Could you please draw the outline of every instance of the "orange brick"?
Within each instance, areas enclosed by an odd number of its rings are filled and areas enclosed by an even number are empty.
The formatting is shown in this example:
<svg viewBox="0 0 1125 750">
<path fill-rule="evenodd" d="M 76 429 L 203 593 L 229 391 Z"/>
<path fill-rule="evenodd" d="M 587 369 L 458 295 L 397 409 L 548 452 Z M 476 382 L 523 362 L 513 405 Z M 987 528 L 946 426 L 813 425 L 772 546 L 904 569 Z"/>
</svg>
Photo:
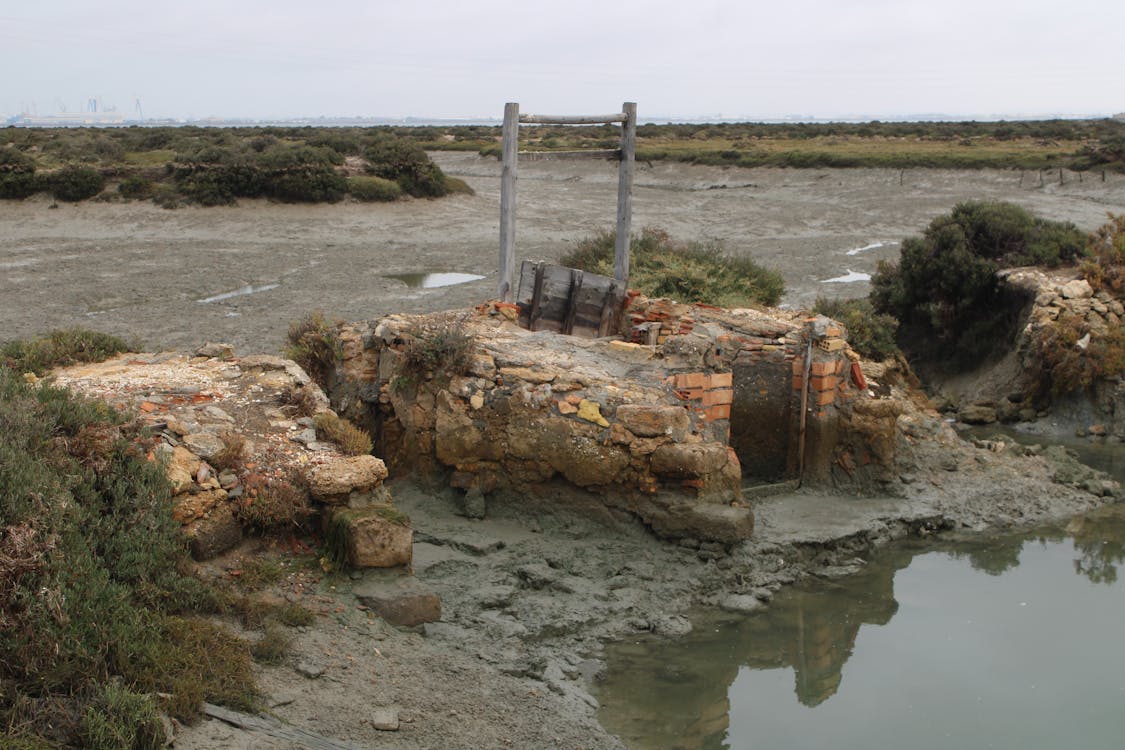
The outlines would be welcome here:
<svg viewBox="0 0 1125 750">
<path fill-rule="evenodd" d="M 835 375 L 825 375 L 823 376 L 814 376 L 811 380 L 811 384 L 814 391 L 823 391 L 835 389 L 839 381 Z"/>
<path fill-rule="evenodd" d="M 804 382 L 804 378 L 800 375 L 795 375 L 792 380 L 792 384 L 793 390 L 799 391 L 803 388 Z"/>
<path fill-rule="evenodd" d="M 682 373 L 676 375 L 676 389 L 698 389 L 706 387 L 707 376 L 703 373 Z"/>
<path fill-rule="evenodd" d="M 811 366 L 811 373 L 814 375 L 827 375 L 834 374 L 835 370 L 835 363 L 831 361 L 814 361 Z"/>
<path fill-rule="evenodd" d="M 715 388 L 730 388 L 733 384 L 733 373 L 729 372 L 724 373 L 717 373 L 711 376 L 711 385 Z"/>
<path fill-rule="evenodd" d="M 817 406 L 825 406 L 833 403 L 835 399 L 835 390 L 829 390 L 817 393 L 816 402 Z"/>
<path fill-rule="evenodd" d="M 706 410 L 706 417 L 711 421 L 726 419 L 730 419 L 730 412 L 731 408 L 730 404 L 717 404 L 708 407 Z"/>
<path fill-rule="evenodd" d="M 792 371 L 793 375 L 801 375 L 804 370 L 804 360 L 794 359 L 792 361 Z"/>
<path fill-rule="evenodd" d="M 709 391 L 703 395 L 704 404 L 708 406 L 718 404 L 729 404 L 733 402 L 733 390 L 729 389 L 718 389 Z"/>
<path fill-rule="evenodd" d="M 847 362 L 846 358 L 840 357 L 836 362 L 836 374 L 842 374 L 846 368 Z"/>
<path fill-rule="evenodd" d="M 867 390 L 867 383 L 859 363 L 856 362 L 851 364 L 851 377 L 856 386 L 861 390 Z"/>
<path fill-rule="evenodd" d="M 843 334 L 839 327 L 832 326 L 827 327 L 825 332 L 827 337 L 839 337 Z"/>
</svg>

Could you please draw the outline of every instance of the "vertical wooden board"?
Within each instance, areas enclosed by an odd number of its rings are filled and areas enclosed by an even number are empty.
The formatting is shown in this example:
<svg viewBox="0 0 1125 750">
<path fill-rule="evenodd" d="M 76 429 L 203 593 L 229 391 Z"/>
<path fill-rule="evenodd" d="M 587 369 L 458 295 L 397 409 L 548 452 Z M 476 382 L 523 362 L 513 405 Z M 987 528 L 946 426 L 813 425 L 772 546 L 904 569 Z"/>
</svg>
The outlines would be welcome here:
<svg viewBox="0 0 1125 750">
<path fill-rule="evenodd" d="M 635 168 L 636 110 L 636 102 L 625 102 L 622 107 L 627 120 L 622 124 L 621 145 L 621 159 L 619 165 L 619 178 L 616 234 L 614 279 L 623 288 L 627 287 L 629 275 L 629 251 L 632 213 L 632 188 Z"/>
<path fill-rule="evenodd" d="M 518 157 L 519 103 L 506 103 L 505 108 L 502 142 L 502 155 L 503 163 L 501 177 L 499 269 L 498 296 L 501 301 L 512 302 L 514 292 L 515 250 L 515 218 Z"/>
</svg>

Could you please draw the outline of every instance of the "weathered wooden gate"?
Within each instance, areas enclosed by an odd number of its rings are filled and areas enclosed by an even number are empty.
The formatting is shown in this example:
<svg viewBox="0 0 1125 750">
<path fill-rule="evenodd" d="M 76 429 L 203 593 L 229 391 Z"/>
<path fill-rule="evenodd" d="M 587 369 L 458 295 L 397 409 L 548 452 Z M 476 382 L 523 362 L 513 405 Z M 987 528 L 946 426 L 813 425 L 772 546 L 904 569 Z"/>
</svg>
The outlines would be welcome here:
<svg viewBox="0 0 1125 750">
<path fill-rule="evenodd" d="M 519 325 L 532 331 L 545 330 L 591 338 L 609 335 L 616 332 L 619 322 L 620 302 L 617 282 L 607 277 L 561 266 L 524 260 L 521 265 L 520 279 L 515 299 L 520 308 Z"/>
<path fill-rule="evenodd" d="M 519 114 L 519 103 L 506 103 L 503 124 L 499 269 L 498 297 L 510 303 L 518 290 L 527 307 L 520 320 L 533 329 L 542 324 L 542 328 L 568 333 L 592 330 L 605 334 L 620 313 L 625 297 L 629 275 L 629 249 L 632 207 L 632 187 L 635 159 L 636 121 L 636 103 L 625 102 L 621 113 L 605 115 L 551 116 Z M 618 158 L 620 162 L 618 190 L 614 278 L 609 286 L 593 280 L 606 278 L 556 266 L 523 264 L 520 286 L 517 291 L 514 278 L 516 262 L 515 247 L 516 192 L 518 164 L 520 156 L 536 160 L 567 159 L 581 157 Z M 578 125 L 621 123 L 621 149 L 557 152 L 518 152 L 518 133 L 520 124 Z M 568 283 L 561 318 L 554 309 L 564 274 Z M 595 301 L 594 292 L 601 292 L 601 297 Z"/>
</svg>

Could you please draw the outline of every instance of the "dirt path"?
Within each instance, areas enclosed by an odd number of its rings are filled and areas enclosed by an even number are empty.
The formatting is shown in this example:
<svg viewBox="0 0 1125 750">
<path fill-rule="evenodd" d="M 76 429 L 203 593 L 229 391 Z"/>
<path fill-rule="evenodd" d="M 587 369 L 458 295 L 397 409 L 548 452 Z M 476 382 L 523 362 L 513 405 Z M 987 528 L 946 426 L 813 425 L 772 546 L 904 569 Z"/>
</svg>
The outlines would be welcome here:
<svg viewBox="0 0 1125 750">
<path fill-rule="evenodd" d="M 53 328 L 82 325 L 140 340 L 149 348 L 191 348 L 207 340 L 230 341 L 242 352 L 276 352 L 289 322 L 314 308 L 351 321 L 398 311 L 411 312 L 466 306 L 489 298 L 495 289 L 499 190 L 499 163 L 470 154 L 437 154 L 443 169 L 470 182 L 477 195 L 389 204 L 287 205 L 248 200 L 233 208 L 186 208 L 170 211 L 145 203 L 90 203 L 50 205 L 49 198 L 0 202 L 0 339 L 28 337 Z M 784 274 L 788 285 L 787 305 L 811 304 L 818 293 L 844 297 L 866 294 L 866 283 L 821 283 L 849 272 L 872 273 L 878 260 L 897 258 L 899 239 L 919 232 L 928 220 L 967 198 L 1011 199 L 1049 218 L 1073 220 L 1087 230 L 1101 224 L 1107 211 L 1125 211 L 1125 176 L 1068 177 L 1060 186 L 1057 173 L 1041 187 L 1036 173 L 917 170 L 799 170 L 718 168 L 659 163 L 638 165 L 634 226 L 662 226 L 680 238 L 720 239 L 731 252 L 748 253 Z M 519 257 L 557 259 L 579 239 L 613 223 L 617 169 L 609 161 L 525 164 L 519 181 L 517 242 Z M 481 281 L 435 289 L 414 289 L 388 275 L 448 271 L 485 275 Z M 238 291 L 247 292 L 208 302 L 201 301 Z"/>
</svg>

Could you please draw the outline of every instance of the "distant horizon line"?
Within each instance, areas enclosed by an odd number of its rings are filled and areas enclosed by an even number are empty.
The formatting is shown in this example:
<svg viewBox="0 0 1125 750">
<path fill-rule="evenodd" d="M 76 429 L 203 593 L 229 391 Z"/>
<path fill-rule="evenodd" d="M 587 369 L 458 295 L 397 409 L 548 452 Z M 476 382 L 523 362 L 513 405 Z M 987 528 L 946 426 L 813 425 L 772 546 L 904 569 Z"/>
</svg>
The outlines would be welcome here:
<svg viewBox="0 0 1125 750">
<path fill-rule="evenodd" d="M 492 116 L 364 115 L 314 115 L 264 116 L 190 115 L 136 118 L 111 110 L 96 112 L 55 112 L 44 114 L 24 112 L 9 116 L 3 122 L 8 125 L 18 125 L 26 121 L 43 121 L 84 120 L 79 125 L 96 125 L 195 124 L 275 125 L 293 123 L 351 123 L 432 125 L 436 124 L 459 125 L 501 125 L 504 118 Z M 1125 112 L 968 113 L 924 112 L 900 114 L 859 112 L 825 115 L 804 113 L 783 115 L 751 114 L 727 115 L 722 113 L 702 114 L 662 114 L 638 117 L 640 124 L 766 123 L 770 124 L 799 123 L 931 122 L 992 122 L 1015 121 L 1124 119 Z M 101 122 L 113 115 L 119 115 L 114 122 Z"/>
</svg>

